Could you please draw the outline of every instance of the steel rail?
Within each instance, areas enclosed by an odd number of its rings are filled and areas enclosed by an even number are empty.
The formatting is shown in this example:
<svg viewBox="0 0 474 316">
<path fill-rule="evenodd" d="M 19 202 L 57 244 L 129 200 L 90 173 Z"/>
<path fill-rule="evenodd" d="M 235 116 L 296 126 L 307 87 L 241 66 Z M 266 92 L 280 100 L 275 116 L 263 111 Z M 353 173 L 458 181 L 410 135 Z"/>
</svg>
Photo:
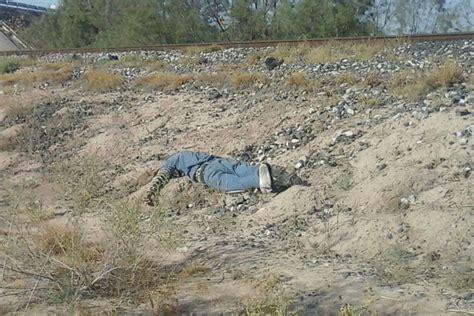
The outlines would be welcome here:
<svg viewBox="0 0 474 316">
<path fill-rule="evenodd" d="M 263 41 L 231 42 L 200 43 L 182 44 L 156 45 L 145 46 L 127 47 L 93 48 L 50 49 L 27 50 L 0 52 L 0 56 L 28 55 L 39 56 L 54 54 L 74 54 L 97 53 L 142 52 L 181 50 L 191 47 L 199 47 L 216 46 L 224 48 L 252 48 L 273 47 L 281 45 L 295 46 L 302 45 L 318 46 L 334 42 L 372 43 L 377 42 L 387 42 L 391 41 L 410 42 L 441 41 L 474 40 L 474 32 L 467 32 L 465 33 L 431 34 L 422 34 L 398 36 L 382 36 L 360 37 L 324 38 L 301 40 L 267 40 Z"/>
</svg>

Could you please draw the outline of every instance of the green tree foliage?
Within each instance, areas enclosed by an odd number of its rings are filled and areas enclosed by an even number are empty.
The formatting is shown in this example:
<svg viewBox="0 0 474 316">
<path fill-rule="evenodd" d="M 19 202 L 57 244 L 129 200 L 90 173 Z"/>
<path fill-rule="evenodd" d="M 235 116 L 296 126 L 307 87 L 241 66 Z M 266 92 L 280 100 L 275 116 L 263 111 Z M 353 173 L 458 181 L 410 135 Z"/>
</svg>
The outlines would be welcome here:
<svg viewBox="0 0 474 316">
<path fill-rule="evenodd" d="M 374 0 L 196 0 L 63 0 L 58 9 L 45 15 L 27 30 L 24 35 L 35 47 L 52 48 L 100 47 L 206 42 L 224 40 L 246 40 L 325 37 L 360 35 L 368 34 L 370 23 L 364 16 Z"/>
<path fill-rule="evenodd" d="M 250 0 L 235 0 L 230 13 L 232 20 L 231 27 L 230 27 L 232 38 L 239 40 L 253 40 L 266 38 L 269 25 L 267 18 L 265 8 L 255 7 L 254 1 Z"/>
</svg>

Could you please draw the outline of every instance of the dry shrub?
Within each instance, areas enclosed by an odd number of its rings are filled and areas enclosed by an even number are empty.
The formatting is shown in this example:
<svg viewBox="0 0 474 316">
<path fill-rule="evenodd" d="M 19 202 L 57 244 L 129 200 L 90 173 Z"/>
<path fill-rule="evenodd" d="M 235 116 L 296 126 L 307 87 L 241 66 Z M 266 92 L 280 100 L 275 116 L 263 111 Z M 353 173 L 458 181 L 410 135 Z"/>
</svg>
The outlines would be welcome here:
<svg viewBox="0 0 474 316">
<path fill-rule="evenodd" d="M 168 72 L 161 72 L 163 73 L 158 73 L 139 78 L 137 79 L 136 84 L 139 86 L 150 89 L 166 91 L 174 91 L 179 89 L 183 85 L 193 80 L 193 77 L 189 75 L 182 75 L 174 73 Z"/>
<path fill-rule="evenodd" d="M 158 230 L 153 219 L 142 224 L 139 217 L 141 202 L 137 200 L 115 204 L 110 200 L 110 209 L 104 210 L 108 213 L 104 223 L 111 230 L 104 240 L 97 242 L 87 241 L 84 234 L 80 229 L 84 225 L 79 217 L 74 217 L 72 223 L 29 227 L 12 222 L 14 226 L 8 238 L 9 242 L 3 249 L 7 255 L 4 263 L 5 280 L 18 279 L 21 275 L 25 281 L 33 276 L 38 286 L 38 291 L 25 291 L 24 298 L 21 293 L 18 298 L 40 300 L 48 304 L 74 304 L 83 300 L 104 297 L 125 299 L 125 304 L 138 305 L 149 299 L 149 295 L 154 292 L 162 285 L 163 268 L 144 256 L 148 238 L 153 238 Z M 12 214 L 18 214 L 18 203 L 12 203 Z M 31 289 L 31 282 L 24 282 L 25 289 Z M 136 230 L 129 222 L 138 223 Z"/>
<path fill-rule="evenodd" d="M 291 86 L 305 88 L 309 86 L 310 82 L 310 80 L 302 73 L 293 73 L 286 81 L 286 83 Z"/>
<path fill-rule="evenodd" d="M 34 84 L 39 83 L 47 82 L 51 84 L 62 84 L 68 81 L 72 78 L 73 66 L 69 64 L 61 63 L 56 64 L 46 64 L 42 66 L 31 71 L 25 71 L 8 74 L 0 75 L 0 83 L 4 85 L 12 85 L 17 84 L 29 86 Z"/>
<path fill-rule="evenodd" d="M 372 87 L 378 86 L 381 82 L 380 77 L 380 75 L 375 72 L 371 71 L 373 72 L 370 72 L 365 76 L 364 81 L 365 82 L 367 86 Z"/>
<path fill-rule="evenodd" d="M 170 315 L 168 316 L 177 315 L 182 315 L 184 311 L 180 311 L 179 302 L 177 298 L 177 288 L 172 284 L 164 284 L 157 289 L 149 293 L 149 302 L 153 311 L 157 315 Z"/>
<path fill-rule="evenodd" d="M 228 77 L 227 73 L 223 72 L 214 72 L 216 73 L 206 74 L 208 73 L 199 74 L 196 78 L 197 82 L 208 85 L 217 86 L 223 86 L 228 81 Z"/>
<path fill-rule="evenodd" d="M 393 96 L 400 97 L 404 97 L 417 98 L 418 92 L 415 88 L 417 80 L 416 79 L 416 75 L 412 72 L 405 70 L 395 74 L 388 80 L 387 85 L 389 91 Z"/>
<path fill-rule="evenodd" d="M 193 264 L 193 265 L 188 266 L 183 269 L 180 274 L 184 277 L 189 277 L 197 275 L 201 275 L 206 273 L 210 271 L 211 269 L 207 267 Z"/>
<path fill-rule="evenodd" d="M 247 56 L 246 58 L 247 64 L 252 65 L 256 65 L 260 63 L 263 58 L 262 54 L 258 52 L 250 52 Z"/>
<path fill-rule="evenodd" d="M 380 106 L 384 102 L 380 98 L 368 96 L 361 96 L 358 101 L 361 103 L 363 109 L 364 108 L 372 108 Z"/>
<path fill-rule="evenodd" d="M 244 304 L 244 308 L 240 314 L 248 316 L 263 315 L 298 315 L 298 311 L 291 308 L 292 301 L 288 298 L 286 294 L 274 293 L 276 294 L 269 295 L 262 298 L 256 298 L 249 301 Z"/>
<path fill-rule="evenodd" d="M 36 73 L 28 72 L 19 72 L 17 73 L 0 75 L 0 82 L 1 84 L 6 86 L 18 84 L 23 85 L 31 85 L 37 82 L 38 80 L 38 76 Z"/>
<path fill-rule="evenodd" d="M 39 251 L 43 253 L 49 253 L 59 259 L 68 266 L 78 268 L 85 264 L 94 264 L 102 260 L 105 250 L 104 245 L 100 243 L 85 242 L 83 237 L 76 227 L 75 228 L 70 225 L 52 225 L 43 227 L 37 239 L 37 245 Z"/>
<path fill-rule="evenodd" d="M 302 44 L 295 46 L 291 46 L 287 44 L 278 45 L 272 53 L 272 57 L 279 60 L 283 59 L 287 63 L 296 61 L 303 58 L 308 55 L 311 50 L 310 46 L 306 44 Z"/>
<path fill-rule="evenodd" d="M 59 185 L 63 191 L 65 196 L 72 204 L 71 206 L 74 213 L 79 214 L 92 210 L 98 204 L 102 203 L 102 196 L 106 190 L 106 180 L 102 173 L 106 166 L 105 162 L 99 157 L 95 155 L 91 155 L 72 160 L 64 160 L 52 166 L 52 180 Z"/>
<path fill-rule="evenodd" d="M 162 60 L 147 58 L 145 58 L 139 55 L 128 55 L 116 61 L 111 61 L 106 64 L 112 66 L 117 66 L 129 68 L 144 68 L 154 70 L 160 70 L 166 67 L 166 62 Z"/>
<path fill-rule="evenodd" d="M 218 51 L 223 50 L 223 47 L 215 44 L 211 45 L 205 45 L 189 46 L 184 49 L 184 54 L 189 55 L 198 55 L 202 53 L 209 53 Z"/>
<path fill-rule="evenodd" d="M 25 117 L 33 110 L 34 106 L 32 103 L 19 102 L 18 104 L 14 104 L 8 105 L 7 111 L 6 113 L 6 117 L 9 121 L 13 121 L 14 122 L 21 118 Z"/>
<path fill-rule="evenodd" d="M 241 72 L 236 74 L 235 74 L 233 78 L 233 82 L 234 86 L 242 88 L 244 87 L 248 87 L 252 86 L 256 84 L 265 84 L 269 81 L 268 77 L 264 75 L 259 73 Z"/>
<path fill-rule="evenodd" d="M 447 61 L 440 67 L 435 69 L 429 72 L 424 76 L 426 89 L 430 91 L 442 87 L 446 87 L 456 83 L 460 83 L 464 81 L 463 74 L 463 70 L 460 65 L 453 61 Z"/>
<path fill-rule="evenodd" d="M 311 63 L 320 63 L 335 62 L 340 60 L 341 56 L 337 54 L 334 53 L 332 47 L 329 45 L 325 45 L 313 48 L 306 54 L 305 59 L 307 61 Z"/>
<path fill-rule="evenodd" d="M 389 47 L 393 47 L 394 44 L 368 41 L 363 43 L 357 42 L 330 42 L 317 47 L 315 47 L 307 51 L 304 57 L 309 63 L 320 63 L 337 62 L 343 59 L 346 59 L 354 61 L 365 61 L 370 59 L 378 53 Z"/>
<path fill-rule="evenodd" d="M 344 304 L 340 309 L 338 316 L 374 316 L 378 314 L 374 309 L 364 305 L 362 306 L 353 306 L 349 304 Z"/>
<path fill-rule="evenodd" d="M 48 71 L 57 71 L 66 68 L 70 67 L 70 64 L 66 63 L 46 63 L 41 66 L 42 69 Z"/>
<path fill-rule="evenodd" d="M 282 280 L 280 277 L 273 274 L 264 275 L 261 280 L 257 280 L 255 287 L 259 293 L 256 297 L 244 303 L 243 309 L 241 313 L 243 315 L 251 316 L 256 315 L 298 315 L 299 311 L 291 307 L 293 302 L 290 298 L 288 294 L 284 289 Z"/>
<path fill-rule="evenodd" d="M 122 76 L 110 73 L 106 71 L 102 70 L 90 70 L 84 74 L 84 78 L 86 86 L 88 89 L 96 91 L 109 91 L 123 84 L 124 80 Z"/>
<path fill-rule="evenodd" d="M 412 99 L 417 99 L 430 92 L 442 87 L 447 87 L 453 84 L 463 82 L 464 80 L 462 68 L 456 63 L 452 61 L 447 61 L 439 67 L 422 73 L 420 74 L 407 71 L 403 71 L 396 74 L 389 80 L 388 87 L 391 94 L 398 97 L 406 97 Z"/>
<path fill-rule="evenodd" d="M 343 84 L 353 85 L 357 83 L 361 80 L 359 77 L 354 74 L 346 72 L 344 73 L 343 73 L 336 79 L 336 83 L 340 85 Z"/>
<path fill-rule="evenodd" d="M 50 252 L 54 255 L 63 255 L 72 250 L 79 236 L 71 227 L 67 226 L 61 226 L 49 226 L 45 227 L 38 238 L 38 244 L 39 250 L 47 253 Z"/>
</svg>

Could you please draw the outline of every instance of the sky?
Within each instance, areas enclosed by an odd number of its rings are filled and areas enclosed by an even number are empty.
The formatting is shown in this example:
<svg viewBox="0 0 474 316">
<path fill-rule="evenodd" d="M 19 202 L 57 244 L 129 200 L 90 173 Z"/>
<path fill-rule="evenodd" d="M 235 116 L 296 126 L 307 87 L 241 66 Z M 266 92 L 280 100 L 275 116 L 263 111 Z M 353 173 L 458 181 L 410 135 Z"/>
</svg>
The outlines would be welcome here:
<svg viewBox="0 0 474 316">
<path fill-rule="evenodd" d="M 19 2 L 23 3 L 36 5 L 45 7 L 49 7 L 51 5 L 57 5 L 58 1 L 59 0 L 16 0 L 16 2 Z"/>
</svg>

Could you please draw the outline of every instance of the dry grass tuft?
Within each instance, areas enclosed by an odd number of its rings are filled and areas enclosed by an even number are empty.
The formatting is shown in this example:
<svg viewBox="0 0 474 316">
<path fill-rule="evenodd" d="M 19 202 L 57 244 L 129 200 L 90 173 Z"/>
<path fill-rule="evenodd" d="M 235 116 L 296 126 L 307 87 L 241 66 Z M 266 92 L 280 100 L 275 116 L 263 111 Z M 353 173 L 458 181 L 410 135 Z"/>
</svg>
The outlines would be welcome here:
<svg viewBox="0 0 474 316">
<path fill-rule="evenodd" d="M 344 73 L 342 73 L 336 80 L 336 84 L 340 85 L 343 84 L 353 85 L 357 83 L 361 80 L 359 77 L 354 74 L 346 72 Z"/>
<path fill-rule="evenodd" d="M 57 183 L 64 192 L 65 197 L 73 204 L 71 206 L 74 213 L 78 215 L 90 211 L 93 207 L 101 202 L 101 197 L 104 193 L 106 189 L 105 187 L 107 182 L 102 173 L 106 166 L 105 162 L 95 155 L 91 155 L 74 160 L 66 161 L 62 161 L 52 166 L 52 180 Z"/>
<path fill-rule="evenodd" d="M 245 303 L 245 305 L 241 314 L 246 316 L 265 315 L 298 315 L 298 312 L 291 309 L 291 300 L 287 297 L 282 294 L 273 294 L 272 296 L 256 299 L 251 300 Z"/>
<path fill-rule="evenodd" d="M 332 45 L 326 45 L 322 46 L 316 47 L 308 51 L 308 53 L 304 56 L 306 61 L 307 61 L 311 63 L 320 63 L 335 62 L 341 60 L 341 56 L 340 54 L 336 54 L 331 46 Z"/>
<path fill-rule="evenodd" d="M 360 306 L 362 307 L 357 306 L 353 306 L 349 304 L 344 304 L 340 309 L 338 316 L 376 316 L 377 314 L 378 313 L 374 310 L 366 306 Z"/>
<path fill-rule="evenodd" d="M 238 72 L 240 73 L 235 74 L 233 78 L 233 85 L 240 88 L 248 87 L 253 86 L 257 84 L 265 84 L 269 81 L 268 77 L 262 74 L 258 73 L 242 72 Z"/>
<path fill-rule="evenodd" d="M 149 299 L 149 295 L 157 290 L 162 284 L 162 268 L 144 256 L 147 238 L 151 238 L 158 229 L 147 222 L 143 228 L 139 216 L 141 201 L 131 201 L 115 205 L 111 199 L 107 211 L 108 215 L 113 214 L 104 224 L 111 230 L 102 241 L 88 242 L 80 228 L 84 226 L 80 217 L 74 217 L 73 223 L 31 227 L 27 229 L 25 225 L 17 226 L 16 222 L 11 222 L 15 225 L 9 240 L 9 244 L 2 249 L 8 254 L 4 264 L 6 278 L 27 279 L 37 275 L 36 282 L 39 286 L 37 291 L 26 291 L 23 298 L 20 294 L 19 298 L 41 300 L 48 304 L 73 305 L 84 300 L 99 298 L 125 299 L 129 303 L 138 305 Z M 12 214 L 19 214 L 18 202 L 11 201 Z M 25 282 L 24 288 L 31 290 L 29 282 Z M 138 223 L 137 229 L 129 230 L 135 226 L 129 222 Z M 17 200 L 23 200 L 19 195 Z M 154 219 L 148 222 L 154 223 Z"/>
<path fill-rule="evenodd" d="M 382 81 L 380 79 L 380 75 L 375 72 L 372 71 L 367 74 L 364 79 L 365 84 L 370 87 L 375 87 L 379 85 Z"/>
<path fill-rule="evenodd" d="M 140 86 L 146 88 L 156 90 L 169 91 L 173 91 L 177 90 L 182 86 L 187 83 L 193 80 L 193 77 L 190 75 L 180 75 L 175 73 L 167 72 L 160 73 L 154 74 L 144 77 L 138 78 L 136 82 L 137 86 Z"/>
<path fill-rule="evenodd" d="M 464 81 L 463 70 L 460 65 L 453 61 L 447 61 L 440 67 L 435 69 L 429 72 L 425 75 L 425 80 L 423 84 L 427 90 L 431 91 L 441 87 L 446 87 L 456 83 L 460 83 Z"/>
<path fill-rule="evenodd" d="M 55 226 L 47 226 L 43 228 L 39 235 L 37 239 L 37 245 L 39 251 L 47 253 L 49 252 L 53 255 L 65 255 L 70 252 L 76 250 L 74 249 L 80 241 L 80 235 L 70 226 L 63 226 L 57 225 Z"/>
<path fill-rule="evenodd" d="M 91 90 L 104 92 L 105 91 L 109 91 L 123 84 L 124 80 L 122 76 L 110 73 L 106 71 L 102 70 L 90 70 L 85 73 L 84 78 L 85 84 L 87 88 Z"/>
<path fill-rule="evenodd" d="M 35 83 L 39 80 L 38 77 L 39 77 L 37 73 L 33 73 L 17 72 L 19 73 L 0 75 L 0 83 L 7 86 L 15 85 L 17 84 L 27 86 L 33 85 Z"/>
<path fill-rule="evenodd" d="M 261 280 L 257 280 L 256 288 L 260 293 L 257 297 L 245 303 L 241 314 L 250 316 L 257 315 L 298 315 L 298 311 L 291 307 L 292 301 L 284 289 L 283 282 L 280 276 L 273 274 L 266 274 Z"/>
<path fill-rule="evenodd" d="M 184 277 L 189 277 L 197 275 L 201 275 L 206 273 L 210 271 L 211 269 L 207 267 L 199 265 L 195 265 L 193 264 L 183 269 L 180 274 Z"/>
<path fill-rule="evenodd" d="M 161 70 L 167 66 L 167 64 L 164 60 L 145 58 L 139 55 L 129 55 L 124 57 L 117 61 L 111 61 L 103 66 L 117 66 L 129 68 L 144 68 L 152 70 Z"/>
<path fill-rule="evenodd" d="M 389 90 L 392 95 L 397 96 L 406 96 L 409 92 L 415 80 L 415 77 L 413 73 L 408 71 L 402 71 L 393 75 L 390 79 L 387 84 Z"/>
<path fill-rule="evenodd" d="M 263 59 L 263 55 L 261 53 L 257 52 L 250 52 L 247 56 L 246 58 L 247 64 L 252 65 L 256 65 L 260 63 Z"/>
<path fill-rule="evenodd" d="M 227 73 L 221 71 L 209 74 L 205 73 L 201 74 L 196 77 L 197 82 L 208 85 L 217 86 L 224 86 L 229 79 Z"/>
<path fill-rule="evenodd" d="M 370 59 L 388 47 L 392 47 L 392 45 L 386 43 L 374 42 L 369 41 L 364 43 L 337 42 L 315 48 L 308 56 L 307 60 L 311 62 L 317 63 L 336 62 L 345 59 L 356 61 L 365 61 Z"/>
<path fill-rule="evenodd" d="M 372 108 L 377 107 L 383 104 L 383 100 L 380 100 L 382 99 L 376 97 L 366 96 L 362 95 L 358 100 L 358 102 L 362 105 L 361 108 Z"/>
<path fill-rule="evenodd" d="M 272 54 L 272 56 L 278 59 L 283 59 L 287 62 L 294 62 L 298 60 L 303 59 L 310 63 L 324 63 L 337 62 L 343 59 L 346 59 L 354 61 L 365 61 L 370 59 L 378 53 L 383 51 L 388 48 L 393 47 L 394 43 L 385 43 L 368 41 L 364 43 L 338 42 L 330 42 L 316 47 L 312 47 L 306 44 L 295 46 L 284 45 L 278 46 Z"/>
<path fill-rule="evenodd" d="M 286 82 L 289 86 L 303 88 L 308 88 L 310 85 L 311 81 L 302 73 L 293 73 L 286 81 Z"/>
<path fill-rule="evenodd" d="M 272 53 L 271 56 L 277 59 L 282 59 L 287 63 L 294 62 L 303 58 L 308 55 L 308 54 L 311 50 L 310 46 L 306 44 L 303 44 L 295 46 L 290 46 L 286 44 L 282 44 L 284 45 L 278 45 Z"/>
<path fill-rule="evenodd" d="M 25 117 L 34 110 L 34 105 L 30 103 L 29 104 L 23 103 L 22 102 L 17 105 L 9 105 L 7 108 L 6 114 L 6 118 L 10 121 L 11 121 L 15 122 Z"/>
<path fill-rule="evenodd" d="M 447 87 L 457 83 L 460 83 L 464 81 L 463 70 L 458 64 L 452 61 L 447 61 L 439 67 L 429 71 L 426 71 L 420 74 L 407 71 L 403 71 L 396 74 L 389 80 L 388 85 L 389 92 L 394 96 L 399 97 L 406 97 L 412 99 L 417 99 L 425 95 L 430 92 L 443 87 Z"/>
<path fill-rule="evenodd" d="M 31 71 L 26 71 L 18 72 L 7 74 L 0 75 L 0 83 L 4 85 L 13 85 L 18 84 L 28 86 L 38 83 L 46 82 L 52 84 L 63 84 L 68 81 L 72 78 L 73 66 L 69 64 L 61 63 L 55 64 L 46 64 L 42 66 Z"/>
</svg>

